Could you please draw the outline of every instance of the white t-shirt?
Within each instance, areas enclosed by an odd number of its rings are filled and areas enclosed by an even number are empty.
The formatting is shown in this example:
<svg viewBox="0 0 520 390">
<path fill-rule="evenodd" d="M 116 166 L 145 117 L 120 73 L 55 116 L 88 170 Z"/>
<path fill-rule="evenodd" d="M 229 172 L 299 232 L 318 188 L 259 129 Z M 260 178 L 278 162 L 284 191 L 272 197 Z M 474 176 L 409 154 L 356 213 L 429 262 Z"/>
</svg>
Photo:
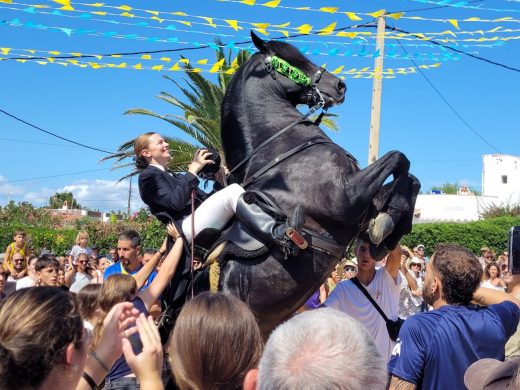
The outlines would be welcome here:
<svg viewBox="0 0 520 390">
<path fill-rule="evenodd" d="M 346 280 L 339 283 L 325 302 L 325 306 L 337 309 L 351 316 L 359 321 L 366 327 L 381 355 L 387 361 L 389 360 L 395 343 L 389 337 L 385 321 L 379 313 L 356 285 L 351 280 Z M 398 273 L 397 280 L 394 280 L 385 268 L 381 267 L 376 272 L 373 280 L 368 286 L 364 286 L 390 320 L 396 320 L 398 316 L 399 299 L 401 284 L 401 278 Z"/>
<path fill-rule="evenodd" d="M 71 280 L 71 284 L 69 290 L 71 292 L 77 293 L 82 288 L 87 285 L 88 285 L 90 281 L 93 277 L 89 274 L 80 272 L 76 272 L 72 277 Z"/>
<path fill-rule="evenodd" d="M 36 281 L 32 278 L 30 276 L 26 276 L 16 282 L 16 289 L 17 291 L 21 289 L 26 288 L 32 287 L 36 285 Z"/>
<path fill-rule="evenodd" d="M 405 319 L 419 312 L 423 301 L 422 296 L 417 296 L 413 295 L 409 287 L 408 282 L 404 274 L 400 270 L 399 272 L 402 281 L 401 286 L 399 308 L 399 318 Z M 423 287 L 423 281 L 421 276 L 416 277 L 414 272 L 408 271 L 417 284 L 418 290 L 422 291 Z"/>
<path fill-rule="evenodd" d="M 70 254 L 73 258 L 75 261 L 80 253 L 85 253 L 88 257 L 89 259 L 92 255 L 92 249 L 89 247 L 83 248 L 78 245 L 74 245 L 71 250 L 70 253 Z"/>
</svg>

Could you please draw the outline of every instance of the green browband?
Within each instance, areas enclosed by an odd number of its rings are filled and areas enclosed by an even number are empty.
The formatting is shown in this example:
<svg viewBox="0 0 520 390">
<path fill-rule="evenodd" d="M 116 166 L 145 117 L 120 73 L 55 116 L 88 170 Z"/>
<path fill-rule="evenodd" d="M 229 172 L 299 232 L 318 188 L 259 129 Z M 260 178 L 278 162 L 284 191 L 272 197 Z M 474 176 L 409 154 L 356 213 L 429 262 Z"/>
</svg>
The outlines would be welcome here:
<svg viewBox="0 0 520 390">
<path fill-rule="evenodd" d="M 293 81 L 298 85 L 307 86 L 311 85 L 311 78 L 299 69 L 291 65 L 286 61 L 276 56 L 272 56 L 270 62 L 273 69 L 277 72 L 287 77 Z"/>
</svg>

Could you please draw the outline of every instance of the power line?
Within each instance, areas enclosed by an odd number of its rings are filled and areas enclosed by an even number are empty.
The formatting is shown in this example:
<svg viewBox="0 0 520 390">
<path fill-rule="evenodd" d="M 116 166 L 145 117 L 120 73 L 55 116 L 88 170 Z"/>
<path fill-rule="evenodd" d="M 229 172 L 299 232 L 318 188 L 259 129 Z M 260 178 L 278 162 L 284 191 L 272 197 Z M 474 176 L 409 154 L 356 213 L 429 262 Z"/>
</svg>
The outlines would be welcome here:
<svg viewBox="0 0 520 390">
<path fill-rule="evenodd" d="M 486 139 L 466 121 L 448 101 L 438 89 L 426 75 L 418 65 L 413 58 L 410 58 L 411 61 L 425 80 L 436 93 L 444 102 L 463 124 L 482 140 L 485 143 L 492 148 L 496 152 L 501 154 L 502 152 L 498 149 Z M 404 46 L 401 44 L 400 40 L 397 40 L 403 51 L 408 55 L 408 53 Z"/>
<path fill-rule="evenodd" d="M 16 120 L 36 129 L 50 135 L 63 140 L 70 143 L 86 148 L 93 150 L 102 152 L 108 154 L 113 154 L 113 152 L 111 152 L 101 149 L 83 144 L 69 139 L 58 135 L 49 131 L 43 129 L 20 118 L 3 110 L 4 109 L 0 109 L 0 112 Z"/>
<path fill-rule="evenodd" d="M 455 48 L 451 46 L 443 44 L 432 39 L 426 38 L 427 41 L 431 43 L 445 48 L 452 51 L 469 56 L 470 57 L 486 62 L 490 64 L 505 68 L 506 69 L 518 72 L 520 72 L 520 69 L 491 60 Z M 386 28 L 390 30 L 408 34 L 415 37 L 425 40 L 425 38 L 416 34 L 394 27 L 386 26 Z M 403 45 L 399 42 L 400 46 L 403 47 Z"/>
<path fill-rule="evenodd" d="M 12 180 L 0 181 L 0 184 L 8 183 L 21 182 L 37 180 L 52 178 L 67 176 L 86 173 L 102 171 L 106 170 L 110 170 L 112 168 L 101 168 L 103 169 L 89 170 L 76 172 L 61 174 L 48 176 L 40 177 L 29 178 Z"/>
</svg>

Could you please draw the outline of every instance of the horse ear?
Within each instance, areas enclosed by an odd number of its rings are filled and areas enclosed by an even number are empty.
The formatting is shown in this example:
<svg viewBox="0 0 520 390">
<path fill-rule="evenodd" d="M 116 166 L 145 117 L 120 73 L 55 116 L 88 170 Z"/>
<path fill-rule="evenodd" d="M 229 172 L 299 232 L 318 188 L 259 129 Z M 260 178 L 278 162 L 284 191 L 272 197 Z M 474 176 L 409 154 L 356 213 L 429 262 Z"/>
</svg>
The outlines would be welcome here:
<svg viewBox="0 0 520 390">
<path fill-rule="evenodd" d="M 257 49 L 261 52 L 266 53 L 268 52 L 267 46 L 265 41 L 263 41 L 252 29 L 251 32 L 251 36 L 253 43 Z"/>
</svg>

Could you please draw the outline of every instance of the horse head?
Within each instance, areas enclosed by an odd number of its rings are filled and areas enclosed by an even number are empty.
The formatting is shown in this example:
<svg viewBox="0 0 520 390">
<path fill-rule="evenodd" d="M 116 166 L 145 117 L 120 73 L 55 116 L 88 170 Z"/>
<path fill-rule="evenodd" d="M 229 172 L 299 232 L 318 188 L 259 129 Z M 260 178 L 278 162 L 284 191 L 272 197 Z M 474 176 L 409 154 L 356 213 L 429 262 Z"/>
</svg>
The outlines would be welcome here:
<svg viewBox="0 0 520 390">
<path fill-rule="evenodd" d="M 251 30 L 252 40 L 255 46 L 259 51 L 258 55 L 262 58 L 267 70 L 275 80 L 277 80 L 288 100 L 295 106 L 299 104 L 306 104 L 310 106 L 319 105 L 325 108 L 342 103 L 345 98 L 346 86 L 344 81 L 326 71 L 323 67 L 319 67 L 311 62 L 304 56 L 293 46 L 287 43 L 279 41 L 264 41 Z"/>
</svg>

